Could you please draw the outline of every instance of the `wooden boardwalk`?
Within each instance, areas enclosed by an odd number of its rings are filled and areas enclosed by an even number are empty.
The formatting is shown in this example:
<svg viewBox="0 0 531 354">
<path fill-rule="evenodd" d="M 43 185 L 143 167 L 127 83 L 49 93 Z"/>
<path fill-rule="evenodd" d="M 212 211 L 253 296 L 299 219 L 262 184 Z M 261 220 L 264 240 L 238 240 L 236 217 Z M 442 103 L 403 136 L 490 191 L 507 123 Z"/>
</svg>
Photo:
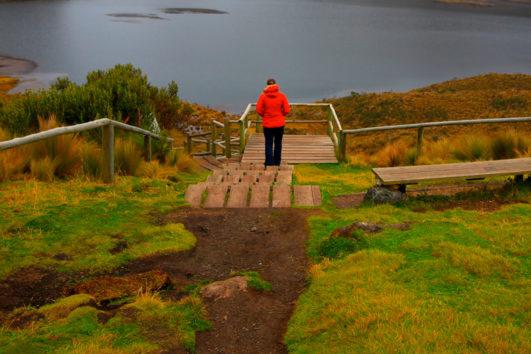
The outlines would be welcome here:
<svg viewBox="0 0 531 354">
<path fill-rule="evenodd" d="M 278 167 L 269 167 L 265 169 L 261 164 L 257 165 L 249 163 L 230 163 L 222 169 L 214 170 L 212 175 L 204 182 L 189 186 L 185 193 L 185 199 L 192 207 L 217 208 L 284 208 L 293 206 L 321 206 L 321 195 L 319 186 L 302 185 L 298 186 L 292 186 L 293 166 L 285 164 Z"/>
<path fill-rule="evenodd" d="M 283 142 L 282 161 L 290 164 L 309 163 L 337 163 L 338 161 L 335 154 L 334 145 L 331 139 L 328 135 L 284 135 Z M 242 158 L 242 162 L 247 163 L 263 164 L 265 159 L 265 142 L 262 134 L 252 134 L 247 144 Z"/>
<path fill-rule="evenodd" d="M 531 173 L 531 158 L 520 158 L 518 159 L 513 159 L 444 164 L 434 165 L 410 166 L 400 167 L 378 168 L 373 169 L 379 184 L 384 185 L 402 185 L 418 183 L 418 182 L 458 178 L 477 179 L 495 176 L 523 175 Z"/>
</svg>

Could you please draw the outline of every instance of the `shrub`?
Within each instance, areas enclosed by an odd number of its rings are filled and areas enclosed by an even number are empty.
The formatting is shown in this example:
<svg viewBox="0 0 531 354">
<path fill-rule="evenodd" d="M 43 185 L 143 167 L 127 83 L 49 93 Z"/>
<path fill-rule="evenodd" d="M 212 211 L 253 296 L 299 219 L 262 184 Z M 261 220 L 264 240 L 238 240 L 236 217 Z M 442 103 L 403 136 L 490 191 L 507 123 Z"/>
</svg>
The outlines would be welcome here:
<svg viewBox="0 0 531 354">
<path fill-rule="evenodd" d="M 92 177 L 97 178 L 101 176 L 103 163 L 103 159 L 102 150 L 94 143 L 90 142 L 86 142 L 80 145 L 80 150 L 82 165 L 82 170 L 84 175 L 88 177 Z"/>
<path fill-rule="evenodd" d="M 0 152 L 0 182 L 8 180 L 12 178 L 16 175 L 21 173 L 27 168 L 28 164 L 27 148 L 23 146 Z M 0 127 L 0 141 L 5 141 L 10 139 L 10 135 L 4 130 Z"/>
<path fill-rule="evenodd" d="M 200 167 L 198 163 L 189 155 L 183 152 L 179 152 L 178 154 L 177 152 L 177 159 L 176 166 L 179 171 L 183 172 L 187 172 L 191 173 L 196 172 L 200 170 Z"/>
<path fill-rule="evenodd" d="M 465 161 L 472 161 L 490 159 L 489 139 L 485 136 L 474 135 L 463 139 L 462 137 L 458 139 L 451 144 L 455 147 L 452 151 L 452 155 L 458 160 Z"/>
<path fill-rule="evenodd" d="M 79 146 L 81 139 L 71 134 L 65 134 L 53 138 L 47 139 L 31 144 L 31 160 L 39 160 L 47 158 L 50 160 L 49 167 L 54 166 L 54 176 L 63 177 L 74 175 L 78 170 L 81 165 L 81 159 Z M 47 120 L 39 117 L 39 130 L 42 132 L 59 126 L 55 116 L 51 115 Z"/>
<path fill-rule="evenodd" d="M 32 177 L 42 181 L 52 181 L 56 172 L 56 164 L 50 157 L 46 156 L 46 157 L 39 159 L 35 159 L 37 160 L 32 159 L 30 163 L 30 172 Z"/>
<path fill-rule="evenodd" d="M 115 141 L 114 151 L 115 165 L 115 169 L 118 173 L 126 175 L 136 175 L 139 168 L 142 162 L 142 154 L 140 150 L 134 142 L 130 139 L 120 138 L 116 138 Z"/>
<path fill-rule="evenodd" d="M 514 158 L 520 155 L 525 155 L 529 147 L 529 142 L 525 136 L 519 135 L 515 130 L 511 130 L 494 137 L 491 142 L 491 151 L 493 159 L 501 159 Z"/>
<path fill-rule="evenodd" d="M 142 176 L 152 178 L 160 178 L 162 174 L 163 171 L 161 167 L 159 162 L 156 160 L 155 160 L 148 162 L 144 162 L 141 164 L 140 173 Z"/>
<path fill-rule="evenodd" d="M 362 237 L 358 240 L 354 238 L 336 237 L 331 237 L 321 242 L 319 249 L 319 253 L 321 257 L 332 258 L 340 258 L 345 256 L 349 254 L 360 250 L 367 247 L 366 242 Z"/>
<path fill-rule="evenodd" d="M 173 81 L 167 88 L 159 88 L 150 84 L 140 69 L 128 65 L 119 65 L 107 70 L 99 70 L 88 73 L 86 84 L 78 85 L 65 78 L 60 78 L 47 90 L 35 91 L 11 97 L 5 104 L 0 105 L 0 125 L 7 129 L 14 134 L 23 135 L 38 128 L 38 117 L 46 117 L 53 114 L 61 124 L 71 125 L 89 121 L 103 117 L 107 117 L 145 128 L 150 130 L 154 125 L 154 118 L 159 117 L 161 127 L 175 127 L 186 112 L 181 109 L 181 103 L 177 95 L 178 91 L 177 86 Z"/>
<path fill-rule="evenodd" d="M 375 154 L 372 160 L 373 163 L 379 166 L 384 166 L 389 167 L 398 166 L 402 164 L 405 159 L 406 154 L 408 150 L 407 145 L 402 141 L 397 141 L 387 145 L 381 150 Z"/>
</svg>

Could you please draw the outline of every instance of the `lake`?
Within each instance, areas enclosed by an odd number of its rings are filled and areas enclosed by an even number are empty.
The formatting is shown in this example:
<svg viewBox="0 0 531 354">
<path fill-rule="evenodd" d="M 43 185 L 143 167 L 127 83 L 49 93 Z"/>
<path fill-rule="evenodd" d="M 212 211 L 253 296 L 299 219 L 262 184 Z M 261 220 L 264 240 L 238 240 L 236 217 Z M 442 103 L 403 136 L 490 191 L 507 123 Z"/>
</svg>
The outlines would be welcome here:
<svg viewBox="0 0 531 354">
<path fill-rule="evenodd" d="M 457 10 L 446 5 L 419 0 L 390 1 L 344 0 L 181 0 L 57 0 L 0 3 L 0 53 L 32 60 L 39 64 L 34 75 L 45 79 L 63 73 L 81 83 L 88 71 L 130 62 L 143 69 L 153 83 L 163 85 L 172 80 L 178 81 L 182 98 L 233 112 L 241 112 L 247 102 L 255 100 L 267 77 L 275 77 L 292 101 L 308 101 L 360 91 L 404 90 L 458 77 L 490 72 L 512 72 L 531 73 L 531 18 L 517 11 L 497 13 L 485 11 Z M 213 13 L 202 13 L 194 8 L 214 9 Z"/>
</svg>

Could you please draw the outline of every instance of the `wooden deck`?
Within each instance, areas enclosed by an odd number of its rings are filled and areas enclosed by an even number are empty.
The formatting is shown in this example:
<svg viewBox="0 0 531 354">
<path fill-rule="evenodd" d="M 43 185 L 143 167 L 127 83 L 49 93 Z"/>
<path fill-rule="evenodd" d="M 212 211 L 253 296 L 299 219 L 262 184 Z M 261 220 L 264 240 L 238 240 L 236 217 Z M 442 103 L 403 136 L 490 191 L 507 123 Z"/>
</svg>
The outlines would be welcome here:
<svg viewBox="0 0 531 354">
<path fill-rule="evenodd" d="M 529 175 L 531 172 L 531 158 L 514 159 L 458 163 L 433 165 L 411 166 L 400 167 L 378 168 L 373 169 L 379 184 L 386 185 L 399 185 L 412 184 L 424 181 L 440 180 L 457 178 L 478 179 L 494 176 L 515 175 Z"/>
<path fill-rule="evenodd" d="M 290 164 L 309 163 L 338 163 L 336 156 L 333 143 L 330 137 L 326 135 L 284 135 L 283 142 L 282 157 L 282 161 Z M 242 162 L 247 163 L 263 164 L 265 159 L 265 142 L 262 134 L 253 134 L 249 139 L 242 158 Z"/>
</svg>

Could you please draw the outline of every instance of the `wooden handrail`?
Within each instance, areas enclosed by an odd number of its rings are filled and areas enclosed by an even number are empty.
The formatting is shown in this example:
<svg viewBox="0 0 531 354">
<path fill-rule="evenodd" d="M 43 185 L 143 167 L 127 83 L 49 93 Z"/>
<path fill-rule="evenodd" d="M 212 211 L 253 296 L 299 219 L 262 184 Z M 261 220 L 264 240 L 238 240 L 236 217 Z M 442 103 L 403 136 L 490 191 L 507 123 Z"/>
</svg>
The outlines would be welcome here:
<svg viewBox="0 0 531 354">
<path fill-rule="evenodd" d="M 505 123 L 531 122 L 531 117 L 516 117 L 512 118 L 492 118 L 460 120 L 416 123 L 408 124 L 396 125 L 380 126 L 363 128 L 353 129 L 344 129 L 343 134 L 356 134 L 369 132 L 389 130 L 408 129 L 413 129 L 444 126 L 455 125 L 467 125 L 482 124 Z"/>
<path fill-rule="evenodd" d="M 151 160 L 152 151 L 151 142 L 151 138 L 173 142 L 172 138 L 165 137 L 135 126 L 133 126 L 106 118 L 102 118 L 94 121 L 78 124 L 71 126 L 59 127 L 21 137 L 19 137 L 6 141 L 0 142 L 0 151 L 9 149 L 33 143 L 62 135 L 82 132 L 99 128 L 103 128 L 103 140 L 102 144 L 104 156 L 103 177 L 104 181 L 110 183 L 114 182 L 114 127 L 141 134 L 145 136 L 144 143 L 145 155 L 148 160 Z"/>
<path fill-rule="evenodd" d="M 488 118 L 474 119 L 426 122 L 406 124 L 381 126 L 353 129 L 342 129 L 340 139 L 341 145 L 340 153 L 341 161 L 345 161 L 346 151 L 346 139 L 348 135 L 351 135 L 390 130 L 409 129 L 418 129 L 417 133 L 416 150 L 416 159 L 420 156 L 422 148 L 423 138 L 425 128 L 457 125 L 495 124 L 496 123 L 512 123 L 531 122 L 531 117 L 512 117 L 510 118 Z"/>
</svg>

